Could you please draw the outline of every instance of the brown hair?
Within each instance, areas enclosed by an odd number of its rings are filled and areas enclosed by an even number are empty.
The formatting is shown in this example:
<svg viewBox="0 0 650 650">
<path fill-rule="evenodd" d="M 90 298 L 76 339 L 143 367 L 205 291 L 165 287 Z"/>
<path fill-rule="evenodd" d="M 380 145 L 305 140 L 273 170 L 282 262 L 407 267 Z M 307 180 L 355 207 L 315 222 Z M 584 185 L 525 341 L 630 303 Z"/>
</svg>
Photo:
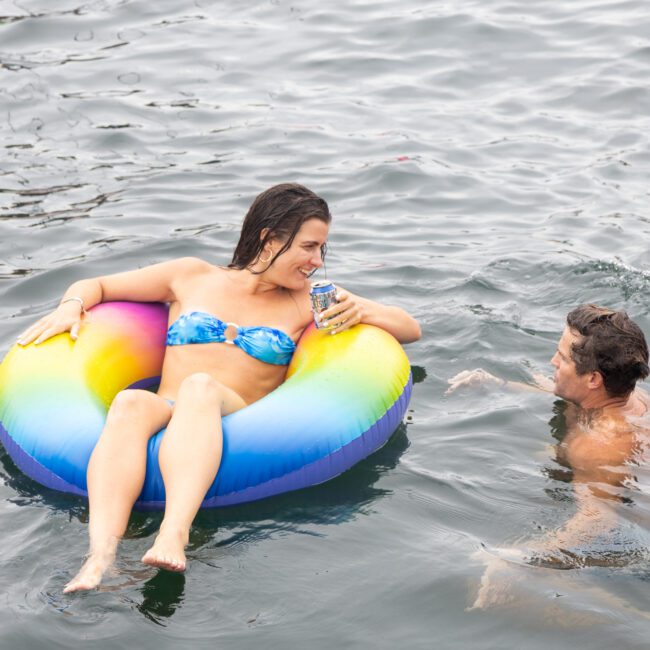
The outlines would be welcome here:
<svg viewBox="0 0 650 650">
<path fill-rule="evenodd" d="M 264 247 L 270 240 L 277 239 L 285 242 L 278 252 L 269 260 L 267 268 L 282 254 L 288 250 L 303 223 L 309 219 L 316 218 L 328 224 L 332 221 L 327 203 L 308 188 L 294 183 L 285 183 L 271 187 L 256 197 L 249 209 L 243 222 L 239 240 L 228 268 L 244 269 L 249 267 L 257 261 Z M 324 246 L 321 252 L 323 260 L 326 252 Z M 262 232 L 265 228 L 267 231 L 262 238 Z"/>
<path fill-rule="evenodd" d="M 634 389 L 637 381 L 646 378 L 650 372 L 648 347 L 643 332 L 629 317 L 625 311 L 617 311 L 591 304 L 585 304 L 574 309 L 567 315 L 567 326 L 583 338 L 572 344 L 571 353 L 578 375 L 596 371 L 601 374 L 607 394 L 614 397 L 628 396 Z"/>
</svg>

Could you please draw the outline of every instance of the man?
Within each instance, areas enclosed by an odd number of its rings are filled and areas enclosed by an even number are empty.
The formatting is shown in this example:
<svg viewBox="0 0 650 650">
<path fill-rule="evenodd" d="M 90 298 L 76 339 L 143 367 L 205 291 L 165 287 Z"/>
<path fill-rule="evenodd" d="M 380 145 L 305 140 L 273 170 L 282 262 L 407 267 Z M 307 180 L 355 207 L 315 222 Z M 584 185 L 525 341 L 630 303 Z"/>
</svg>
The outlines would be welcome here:
<svg viewBox="0 0 650 650">
<path fill-rule="evenodd" d="M 611 504 L 618 501 L 617 490 L 629 476 L 628 468 L 643 442 L 648 442 L 650 435 L 650 397 L 635 385 L 650 374 L 648 348 L 643 332 L 624 312 L 589 304 L 579 306 L 568 314 L 566 325 L 551 363 L 555 368 L 553 379 L 535 378 L 537 390 L 546 390 L 569 402 L 564 412 L 567 433 L 557 449 L 558 461 L 572 468 L 577 512 L 564 526 L 529 546 L 536 558 L 526 554 L 528 560 L 540 561 L 540 554 L 553 564 L 576 566 L 575 547 L 581 547 L 593 534 L 611 529 L 615 522 L 615 513 Z M 447 394 L 462 386 L 491 383 L 509 387 L 534 388 L 521 383 L 504 381 L 481 369 L 463 372 L 450 379 Z"/>
</svg>

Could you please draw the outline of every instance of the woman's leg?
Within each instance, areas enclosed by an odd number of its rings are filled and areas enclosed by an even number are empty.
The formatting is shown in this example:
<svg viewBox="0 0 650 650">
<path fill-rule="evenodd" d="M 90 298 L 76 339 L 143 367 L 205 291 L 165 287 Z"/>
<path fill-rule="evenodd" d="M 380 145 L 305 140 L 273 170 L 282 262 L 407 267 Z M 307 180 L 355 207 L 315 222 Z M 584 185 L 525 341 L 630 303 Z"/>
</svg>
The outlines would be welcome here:
<svg viewBox="0 0 650 650">
<path fill-rule="evenodd" d="M 172 414 L 172 408 L 166 400 L 150 392 L 142 390 L 127 390 L 119 393 L 110 407 L 104 429 L 91 456 L 88 467 L 89 527 L 90 546 L 88 558 L 79 572 L 65 587 L 64 592 L 92 589 L 98 585 L 106 569 L 112 564 L 119 540 L 125 532 L 132 507 L 142 489 L 145 475 L 147 446 L 149 438 L 168 423 Z"/>
<path fill-rule="evenodd" d="M 242 398 L 236 393 L 204 373 L 197 373 L 185 379 L 181 385 L 174 408 L 174 413 L 163 438 L 159 452 L 159 463 L 165 486 L 166 498 L 165 513 L 159 533 L 153 546 L 142 558 L 144 563 L 176 571 L 184 571 L 186 562 L 184 549 L 188 542 L 190 526 L 205 496 L 217 473 L 221 461 L 222 443 L 221 417 L 246 406 Z"/>
</svg>

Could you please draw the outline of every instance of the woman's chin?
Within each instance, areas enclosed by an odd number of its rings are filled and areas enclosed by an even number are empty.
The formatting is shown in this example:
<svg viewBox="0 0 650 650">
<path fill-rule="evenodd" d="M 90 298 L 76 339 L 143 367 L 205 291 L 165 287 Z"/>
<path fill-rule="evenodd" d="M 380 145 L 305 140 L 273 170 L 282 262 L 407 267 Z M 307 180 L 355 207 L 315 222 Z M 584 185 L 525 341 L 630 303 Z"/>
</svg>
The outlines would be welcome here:
<svg viewBox="0 0 650 650">
<path fill-rule="evenodd" d="M 296 289 L 302 289 L 306 286 L 309 285 L 309 277 L 301 273 L 300 275 L 296 277 Z"/>
</svg>

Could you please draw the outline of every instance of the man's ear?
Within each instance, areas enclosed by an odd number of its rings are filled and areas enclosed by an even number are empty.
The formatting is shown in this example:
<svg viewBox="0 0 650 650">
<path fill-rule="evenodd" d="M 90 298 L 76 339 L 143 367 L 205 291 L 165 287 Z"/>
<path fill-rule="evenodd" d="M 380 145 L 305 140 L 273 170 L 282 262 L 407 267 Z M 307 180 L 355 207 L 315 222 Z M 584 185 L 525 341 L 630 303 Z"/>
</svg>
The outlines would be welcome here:
<svg viewBox="0 0 650 650">
<path fill-rule="evenodd" d="M 598 389 L 604 386 L 604 382 L 603 377 L 601 373 L 597 371 L 593 371 L 589 374 L 588 387 L 591 389 Z"/>
</svg>

